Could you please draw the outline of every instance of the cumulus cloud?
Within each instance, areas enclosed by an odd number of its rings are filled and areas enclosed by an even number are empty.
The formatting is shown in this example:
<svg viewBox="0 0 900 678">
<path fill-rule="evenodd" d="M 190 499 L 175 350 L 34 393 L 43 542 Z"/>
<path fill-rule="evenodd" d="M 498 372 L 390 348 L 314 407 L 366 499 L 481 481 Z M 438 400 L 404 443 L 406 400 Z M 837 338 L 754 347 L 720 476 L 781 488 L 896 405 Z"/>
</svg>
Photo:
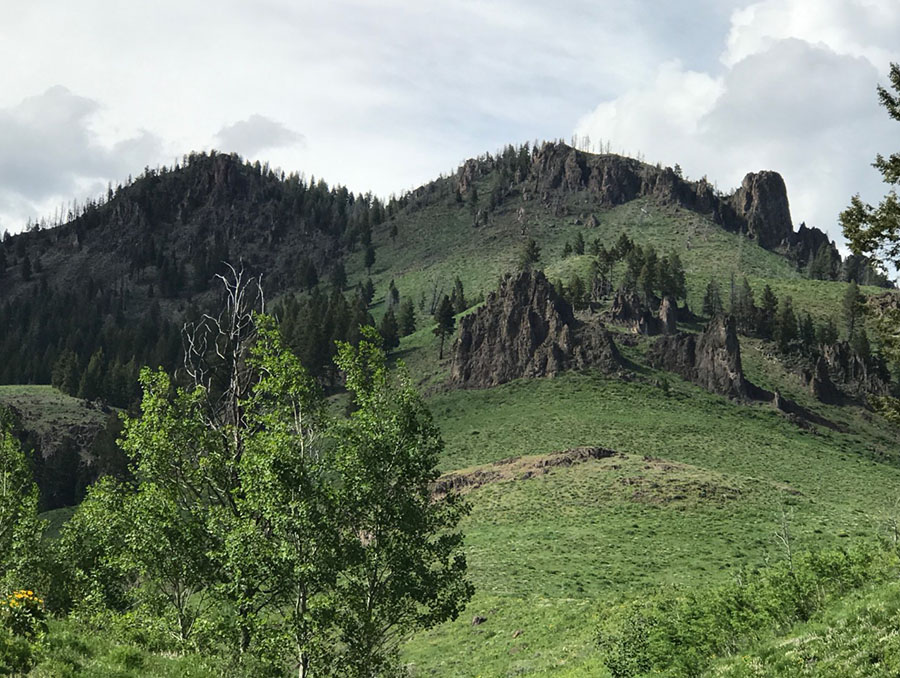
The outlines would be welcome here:
<svg viewBox="0 0 900 678">
<path fill-rule="evenodd" d="M 305 137 L 287 127 L 281 123 L 259 114 L 253 114 L 248 118 L 224 127 L 217 133 L 216 138 L 222 150 L 229 152 L 236 152 L 247 157 L 253 157 L 263 150 L 267 149 L 280 148 L 298 145 L 305 145 Z"/>
<path fill-rule="evenodd" d="M 795 224 L 804 221 L 828 231 L 832 238 L 842 242 L 836 216 L 856 191 L 875 200 L 883 191 L 878 174 L 869 166 L 876 152 L 894 150 L 892 123 L 876 101 L 875 86 L 884 79 L 894 42 L 885 26 L 900 27 L 900 4 L 858 0 L 822 0 L 813 8 L 802 0 L 765 1 L 734 12 L 725 48 L 720 59 L 721 69 L 704 73 L 688 71 L 675 61 L 660 66 L 656 78 L 598 106 L 578 122 L 576 133 L 611 140 L 614 148 L 642 150 L 648 160 L 681 165 L 693 176 L 707 175 L 725 190 L 736 187 L 746 172 L 772 168 L 785 176 Z"/>
<path fill-rule="evenodd" d="M 146 131 L 108 146 L 100 144 L 90 126 L 93 118 L 100 109 L 98 102 L 75 94 L 61 86 L 53 86 L 40 95 L 29 97 L 11 107 L 0 109 L 0 216 L 4 217 L 4 228 L 16 229 L 16 220 L 40 215 L 48 203 L 68 201 L 77 196 L 85 186 L 100 180 L 119 180 L 127 173 L 158 160 L 161 147 L 159 139 Z"/>
</svg>

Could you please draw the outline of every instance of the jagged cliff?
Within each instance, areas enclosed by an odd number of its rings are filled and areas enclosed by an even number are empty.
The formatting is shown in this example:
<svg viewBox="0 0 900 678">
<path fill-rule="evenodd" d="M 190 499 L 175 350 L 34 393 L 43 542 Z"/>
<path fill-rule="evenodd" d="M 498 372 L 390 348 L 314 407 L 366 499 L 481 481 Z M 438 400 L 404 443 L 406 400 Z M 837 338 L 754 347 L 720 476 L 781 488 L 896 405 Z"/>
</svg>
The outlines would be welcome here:
<svg viewBox="0 0 900 678">
<path fill-rule="evenodd" d="M 495 386 L 518 378 L 554 376 L 564 370 L 596 367 L 611 372 L 621 368 L 622 360 L 610 333 L 597 322 L 585 323 L 575 318 L 572 308 L 555 290 L 540 271 L 525 271 L 504 278 L 498 291 L 489 294 L 484 306 L 461 320 L 459 333 L 452 350 L 450 384 L 457 387 L 480 388 Z"/>
</svg>

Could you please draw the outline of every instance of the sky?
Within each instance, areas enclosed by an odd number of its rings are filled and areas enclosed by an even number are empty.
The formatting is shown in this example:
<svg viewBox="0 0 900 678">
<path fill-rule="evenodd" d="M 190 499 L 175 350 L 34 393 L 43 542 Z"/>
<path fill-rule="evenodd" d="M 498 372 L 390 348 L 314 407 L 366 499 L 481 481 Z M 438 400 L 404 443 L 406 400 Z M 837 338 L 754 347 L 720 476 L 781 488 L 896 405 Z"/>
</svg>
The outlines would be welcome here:
<svg viewBox="0 0 900 678">
<path fill-rule="evenodd" d="M 0 231 L 20 232 L 30 218 L 51 217 L 62 206 L 100 193 L 149 166 L 170 165 L 190 151 L 217 149 L 384 197 L 411 189 L 454 169 L 466 158 L 527 141 L 576 137 L 662 165 L 679 165 L 690 179 L 705 176 L 725 192 L 736 188 L 747 172 L 773 168 L 785 177 L 794 223 L 820 227 L 841 243 L 837 216 L 855 192 L 876 203 L 885 191 L 871 160 L 900 148 L 900 127 L 877 105 L 876 84 L 886 84 L 889 63 L 900 59 L 900 0 L 559 0 L 318 0 L 155 0 L 151 3 L 108 0 L 0 0 Z"/>
</svg>

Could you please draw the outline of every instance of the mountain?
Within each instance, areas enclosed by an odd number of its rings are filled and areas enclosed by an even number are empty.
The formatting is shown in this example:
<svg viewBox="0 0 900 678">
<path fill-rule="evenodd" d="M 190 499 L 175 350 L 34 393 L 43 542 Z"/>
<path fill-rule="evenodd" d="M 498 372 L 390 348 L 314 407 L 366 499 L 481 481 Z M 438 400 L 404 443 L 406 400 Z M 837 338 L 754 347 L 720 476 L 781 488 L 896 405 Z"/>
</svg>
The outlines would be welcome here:
<svg viewBox="0 0 900 678">
<path fill-rule="evenodd" d="M 411 311 L 414 320 L 389 356 L 402 361 L 423 392 L 445 442 L 440 487 L 462 490 L 473 507 L 464 525 L 469 572 L 478 592 L 463 618 L 407 639 L 401 652 L 411 675 L 607 676 L 610 657 L 597 640 L 604 620 L 665 591 L 702 592 L 787 558 L 785 544 L 772 536 L 788 530 L 791 551 L 841 547 L 855 538 L 871 540 L 896 517 L 894 497 L 900 496 L 900 435 L 874 408 L 877 398 L 897 391 L 893 371 L 864 332 L 860 306 L 896 303 L 895 294 L 863 258 L 841 256 L 822 231 L 792 224 L 787 188 L 775 171 L 752 172 L 730 195 L 668 169 L 617 156 L 589 154 L 557 143 L 513 148 L 467 161 L 455 172 L 386 202 L 219 154 L 195 154 L 171 169 L 145 172 L 58 226 L 10 237 L 0 246 L 3 287 L 0 310 L 0 381 L 54 385 L 83 399 L 64 401 L 72 422 L 109 404 L 127 407 L 134 401 L 136 371 L 144 364 L 178 367 L 183 323 L 218 307 L 222 260 L 262 274 L 268 303 L 289 343 L 339 404 L 341 379 L 329 365 L 334 339 L 353 339 L 356 325 Z M 440 359 L 432 315 L 445 295 L 453 303 L 458 328 Z M 752 640 L 762 653 L 796 620 L 787 618 Z M 16 406 L 19 385 L 3 400 Z"/>
</svg>

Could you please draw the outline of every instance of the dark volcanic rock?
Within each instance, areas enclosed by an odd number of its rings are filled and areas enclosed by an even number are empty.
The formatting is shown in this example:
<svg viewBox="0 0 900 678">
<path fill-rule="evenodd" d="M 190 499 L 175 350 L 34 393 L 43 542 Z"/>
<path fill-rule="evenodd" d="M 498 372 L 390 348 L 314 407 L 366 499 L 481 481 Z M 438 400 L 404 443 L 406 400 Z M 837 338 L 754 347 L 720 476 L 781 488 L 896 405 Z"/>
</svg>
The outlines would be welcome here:
<svg viewBox="0 0 900 678">
<path fill-rule="evenodd" d="M 804 375 L 809 383 L 810 393 L 820 401 L 833 404 L 840 402 L 841 396 L 839 391 L 833 382 L 830 376 L 827 362 L 822 355 L 817 360 L 814 369 L 810 374 Z"/>
<path fill-rule="evenodd" d="M 661 302 L 658 315 L 660 330 L 664 335 L 675 334 L 677 330 L 677 321 L 678 309 L 676 301 L 671 296 L 666 296 Z"/>
<path fill-rule="evenodd" d="M 519 378 L 553 376 L 564 370 L 598 367 L 607 371 L 615 371 L 621 366 L 622 360 L 610 334 L 598 322 L 583 323 L 576 320 L 571 307 L 554 289 L 541 272 L 526 271 L 504 279 L 498 292 L 490 293 L 484 306 L 461 320 L 459 334 L 454 344 L 452 355 L 450 382 L 453 386 L 474 388 L 491 387 Z"/>
<path fill-rule="evenodd" d="M 741 362 L 740 349 L 733 317 L 714 318 L 701 335 L 681 333 L 660 337 L 651 348 L 648 356 L 652 366 L 673 372 L 715 393 L 733 398 L 751 398 L 755 389 L 744 378 Z"/>
<path fill-rule="evenodd" d="M 822 361 L 827 367 L 827 371 L 831 381 L 841 386 L 852 395 L 860 397 L 867 395 L 883 396 L 889 394 L 889 376 L 867 362 L 845 341 L 841 341 L 834 344 L 822 346 Z"/>
<path fill-rule="evenodd" d="M 830 246 L 833 252 L 832 257 L 840 261 L 840 254 L 836 247 L 830 240 L 827 234 L 819 229 L 808 227 L 802 222 L 798 230 L 789 234 L 785 243 L 785 253 L 799 266 L 804 267 L 812 260 L 823 245 Z"/>
<path fill-rule="evenodd" d="M 610 321 L 627 327 L 639 334 L 654 336 L 665 332 L 663 327 L 670 319 L 674 324 L 674 319 L 670 317 L 672 312 L 671 306 L 666 306 L 665 311 L 661 305 L 659 317 L 655 317 L 650 311 L 644 307 L 638 295 L 633 291 L 619 290 L 613 300 L 612 307 L 608 315 Z M 668 318 L 663 319 L 664 311 Z"/>
<path fill-rule="evenodd" d="M 762 171 L 758 173 L 750 173 L 745 176 L 741 186 L 728 200 L 734 210 L 737 220 L 743 223 L 740 230 L 754 236 L 763 247 L 771 249 L 780 245 L 788 239 L 792 232 L 792 225 L 788 200 L 784 182 L 779 173 L 771 171 Z"/>
<path fill-rule="evenodd" d="M 793 232 L 789 205 L 784 181 L 776 171 L 763 171 L 746 175 L 740 188 L 730 196 L 722 197 L 706 179 L 695 182 L 686 181 L 669 168 L 661 168 L 616 155 L 584 153 L 563 144 L 544 144 L 533 156 L 531 169 L 523 189 L 524 193 L 539 195 L 548 205 L 555 192 L 586 191 L 599 205 L 614 206 L 642 197 L 650 197 L 659 205 L 681 207 L 707 215 L 727 230 L 749 234 L 767 249 L 786 247 Z M 809 239 L 809 234 L 803 234 L 797 248 Z"/>
</svg>

